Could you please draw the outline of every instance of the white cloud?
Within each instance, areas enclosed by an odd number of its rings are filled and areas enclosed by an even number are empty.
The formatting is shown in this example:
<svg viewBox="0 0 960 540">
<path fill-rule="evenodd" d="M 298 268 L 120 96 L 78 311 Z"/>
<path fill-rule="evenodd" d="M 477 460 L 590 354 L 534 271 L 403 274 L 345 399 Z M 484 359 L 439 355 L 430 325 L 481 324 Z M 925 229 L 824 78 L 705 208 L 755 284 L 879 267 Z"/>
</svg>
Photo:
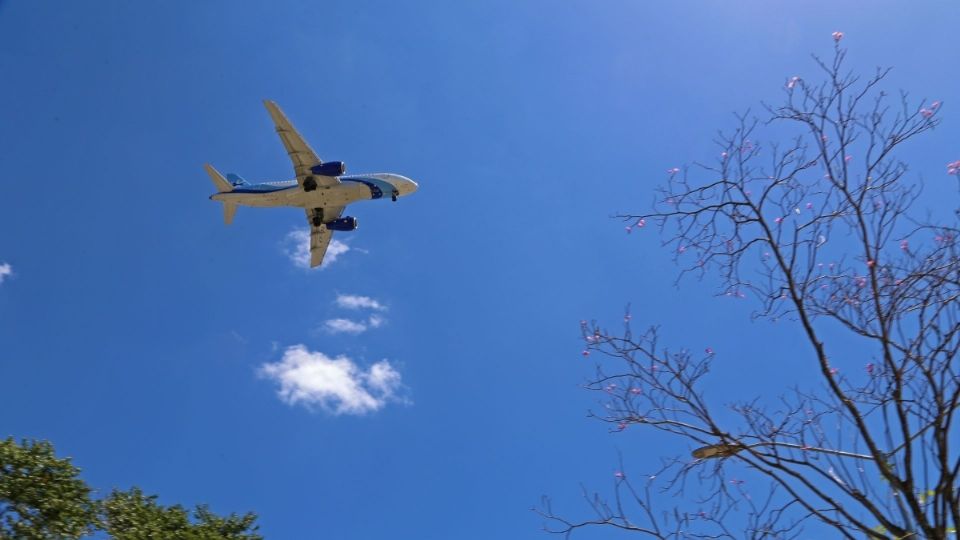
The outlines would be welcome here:
<svg viewBox="0 0 960 540">
<path fill-rule="evenodd" d="M 392 401 L 405 401 L 398 395 L 403 389 L 401 375 L 384 359 L 364 370 L 346 356 L 329 357 L 321 352 L 311 352 L 303 344 L 287 348 L 279 362 L 263 364 L 259 370 L 259 375 L 279 383 L 278 397 L 285 403 L 292 406 L 301 405 L 312 410 L 317 408 L 336 415 L 345 414 L 361 415 L 379 410 Z"/>
<path fill-rule="evenodd" d="M 370 316 L 367 323 L 370 328 L 378 328 L 386 322 L 384 318 L 375 314 Z"/>
<path fill-rule="evenodd" d="M 308 230 L 304 229 L 297 229 L 289 232 L 285 240 L 285 252 L 294 265 L 301 268 L 310 269 L 310 234 Z M 327 249 L 324 259 L 319 268 L 324 269 L 336 261 L 339 256 L 351 249 L 346 243 L 332 239 Z"/>
<path fill-rule="evenodd" d="M 324 328 L 329 332 L 334 334 L 341 333 L 359 334 L 367 330 L 367 325 L 362 322 L 359 322 L 348 319 L 340 318 L 330 319 L 325 321 Z"/>
<path fill-rule="evenodd" d="M 371 297 L 355 295 L 345 295 L 341 294 L 337 296 L 336 301 L 337 305 L 343 308 L 350 309 L 370 309 L 380 311 L 385 311 L 386 307 Z"/>
<path fill-rule="evenodd" d="M 6 277 L 12 275 L 12 266 L 8 263 L 0 264 L 0 283 L 2 283 Z"/>
</svg>

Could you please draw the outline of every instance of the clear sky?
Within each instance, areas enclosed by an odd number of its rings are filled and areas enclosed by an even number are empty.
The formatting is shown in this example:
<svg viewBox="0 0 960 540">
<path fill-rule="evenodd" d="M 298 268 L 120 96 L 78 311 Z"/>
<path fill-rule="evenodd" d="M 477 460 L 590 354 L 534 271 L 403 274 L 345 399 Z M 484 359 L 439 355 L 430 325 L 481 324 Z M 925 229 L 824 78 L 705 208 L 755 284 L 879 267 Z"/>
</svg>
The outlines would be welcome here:
<svg viewBox="0 0 960 540">
<path fill-rule="evenodd" d="M 815 1 L 659 2 L 617 0 L 452 2 L 379 0 L 100 2 L 0 0 L 0 436 L 48 438 L 101 490 L 137 485 L 168 503 L 209 503 L 216 512 L 256 510 L 267 538 L 540 538 L 541 520 L 528 510 L 546 493 L 569 515 L 584 514 L 578 484 L 607 489 L 621 451 L 630 470 L 643 470 L 674 449 L 670 442 L 629 432 L 614 434 L 584 417 L 595 398 L 579 388 L 594 362 L 581 356 L 578 320 L 594 318 L 615 325 L 629 301 L 638 325 L 659 323 L 676 346 L 711 348 L 734 369 L 711 380 L 717 396 L 769 389 L 809 358 L 795 331 L 750 321 L 748 304 L 713 297 L 710 280 L 672 288 L 675 270 L 652 230 L 627 235 L 612 213 L 646 209 L 667 168 L 716 154 L 710 138 L 732 122 L 731 112 L 780 98 L 787 78 L 815 74 L 809 53 L 830 54 L 830 32 L 842 29 L 854 69 L 892 64 L 891 88 L 945 102 L 942 127 L 908 148 L 913 174 L 925 179 L 930 200 L 956 197 L 943 164 L 960 158 L 960 120 L 952 107 L 959 85 L 956 2 Z M 275 99 L 323 159 L 346 161 L 350 172 L 397 172 L 420 182 L 419 192 L 396 203 L 369 200 L 349 208 L 362 227 L 336 236 L 347 247 L 326 269 L 308 272 L 289 256 L 307 222 L 298 209 L 240 209 L 232 226 L 225 227 L 202 163 L 258 181 L 291 178 L 292 169 L 261 102 Z M 340 381 L 318 392 L 316 379 Z"/>
</svg>

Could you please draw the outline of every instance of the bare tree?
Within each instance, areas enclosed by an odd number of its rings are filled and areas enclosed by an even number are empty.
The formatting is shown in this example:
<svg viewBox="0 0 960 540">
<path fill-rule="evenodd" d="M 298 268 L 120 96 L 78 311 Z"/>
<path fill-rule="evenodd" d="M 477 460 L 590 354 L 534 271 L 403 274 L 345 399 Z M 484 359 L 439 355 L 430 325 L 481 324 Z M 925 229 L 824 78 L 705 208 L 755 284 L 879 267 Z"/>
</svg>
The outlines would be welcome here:
<svg viewBox="0 0 960 540">
<path fill-rule="evenodd" d="M 740 115 L 734 132 L 718 136 L 719 158 L 672 171 L 649 214 L 620 216 L 632 227 L 658 226 L 684 274 L 720 277 L 722 294 L 758 300 L 755 317 L 795 323 L 809 345 L 809 368 L 815 368 L 822 385 L 810 390 L 786 388 L 776 404 L 759 399 L 728 404 L 722 414 L 703 389 L 715 354 L 667 348 L 658 341 L 657 328 L 633 333 L 628 312 L 622 332 L 609 332 L 596 323 L 581 323 L 587 352 L 601 358 L 587 389 L 603 394 L 604 410 L 594 416 L 619 431 L 629 426 L 659 430 L 689 442 L 693 455 L 665 459 L 660 469 L 640 478 L 618 473 L 610 497 L 584 493 L 595 515 L 589 520 L 572 520 L 555 513 L 547 499 L 538 509 L 549 531 L 568 535 L 588 526 L 614 527 L 658 538 L 796 538 L 806 527 L 841 538 L 948 538 L 960 524 L 960 436 L 956 418 L 960 397 L 960 303 L 960 265 L 956 216 L 924 217 L 913 210 L 920 188 L 896 153 L 898 147 L 938 125 L 939 102 L 911 104 L 908 94 L 890 97 L 881 88 L 888 69 L 863 78 L 844 69 L 845 52 L 837 32 L 832 61 L 813 57 L 826 79 L 818 84 L 794 77 L 787 82 L 782 106 L 764 106 L 765 119 Z M 832 349 L 822 334 L 839 328 L 874 360 L 857 373 L 841 373 L 831 362 Z M 682 495 L 699 510 L 666 509 L 656 502 L 660 493 Z M 958 174 L 960 162 L 948 164 L 948 174 Z M 765 480 L 745 486 L 742 475 Z M 781 143 L 759 141 L 764 131 Z"/>
</svg>

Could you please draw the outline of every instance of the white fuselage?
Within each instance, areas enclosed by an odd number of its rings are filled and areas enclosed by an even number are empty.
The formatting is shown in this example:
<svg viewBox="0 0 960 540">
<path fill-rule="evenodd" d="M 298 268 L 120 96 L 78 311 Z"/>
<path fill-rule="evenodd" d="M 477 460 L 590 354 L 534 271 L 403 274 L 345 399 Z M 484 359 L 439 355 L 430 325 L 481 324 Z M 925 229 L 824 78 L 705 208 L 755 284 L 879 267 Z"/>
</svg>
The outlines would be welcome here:
<svg viewBox="0 0 960 540">
<path fill-rule="evenodd" d="M 287 206 L 311 209 L 316 208 L 343 207 L 356 201 L 381 198 L 388 199 L 407 195 L 417 190 L 417 183 L 403 176 L 390 173 L 376 173 L 374 174 L 346 175 L 339 177 L 340 183 L 327 187 L 319 187 L 312 191 L 304 191 L 296 180 L 255 184 L 237 184 L 233 191 L 213 194 L 210 199 L 238 205 L 257 207 L 268 207 Z"/>
</svg>

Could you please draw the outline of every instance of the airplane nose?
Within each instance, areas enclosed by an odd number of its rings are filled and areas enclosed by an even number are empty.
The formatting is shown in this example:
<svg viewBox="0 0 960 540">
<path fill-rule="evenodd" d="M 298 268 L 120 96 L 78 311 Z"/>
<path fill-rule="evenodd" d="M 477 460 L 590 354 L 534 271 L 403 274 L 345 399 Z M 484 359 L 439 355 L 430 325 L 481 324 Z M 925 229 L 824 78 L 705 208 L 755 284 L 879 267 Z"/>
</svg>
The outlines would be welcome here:
<svg viewBox="0 0 960 540">
<path fill-rule="evenodd" d="M 418 189 L 418 184 L 414 181 L 406 177 L 399 175 L 394 175 L 394 184 L 400 196 L 408 195 L 414 192 Z"/>
</svg>

